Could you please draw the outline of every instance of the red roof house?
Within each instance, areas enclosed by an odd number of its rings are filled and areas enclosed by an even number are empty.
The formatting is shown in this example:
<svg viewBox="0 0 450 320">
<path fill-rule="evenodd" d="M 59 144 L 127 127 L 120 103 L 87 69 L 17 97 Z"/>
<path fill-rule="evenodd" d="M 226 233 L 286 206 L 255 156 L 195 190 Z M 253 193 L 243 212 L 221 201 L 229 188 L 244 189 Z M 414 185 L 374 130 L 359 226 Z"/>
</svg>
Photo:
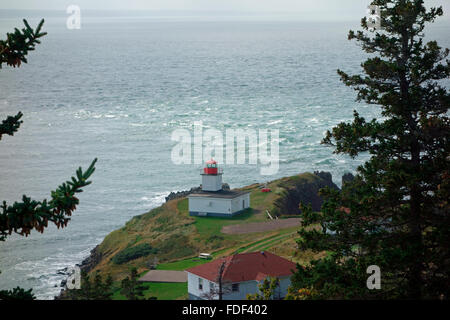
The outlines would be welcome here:
<svg viewBox="0 0 450 320">
<path fill-rule="evenodd" d="M 225 258 L 218 259 L 209 263 L 190 268 L 185 271 L 188 273 L 188 290 L 190 299 L 201 299 L 218 298 L 218 287 L 220 270 L 223 269 L 222 276 L 222 282 L 226 288 L 223 292 L 223 299 L 227 299 L 240 300 L 245 299 L 247 294 L 253 294 L 258 292 L 258 284 L 268 277 L 279 278 L 280 282 L 276 298 L 282 298 L 287 292 L 287 288 L 290 284 L 290 277 L 296 268 L 296 264 L 288 260 L 268 252 L 253 252 L 233 255 Z"/>
</svg>

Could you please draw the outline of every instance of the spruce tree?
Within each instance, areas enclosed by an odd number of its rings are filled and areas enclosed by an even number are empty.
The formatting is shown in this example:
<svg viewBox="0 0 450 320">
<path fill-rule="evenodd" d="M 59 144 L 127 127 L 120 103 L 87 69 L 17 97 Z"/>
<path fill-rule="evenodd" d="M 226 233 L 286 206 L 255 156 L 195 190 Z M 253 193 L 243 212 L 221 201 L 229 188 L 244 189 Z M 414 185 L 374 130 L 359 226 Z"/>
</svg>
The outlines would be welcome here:
<svg viewBox="0 0 450 320">
<path fill-rule="evenodd" d="M 143 300 L 145 295 L 144 292 L 146 289 L 146 287 L 142 285 L 142 284 L 138 282 L 138 276 L 137 269 L 133 267 L 130 273 L 130 276 L 122 280 L 120 293 L 125 296 L 127 300 Z"/>
<path fill-rule="evenodd" d="M 104 279 L 98 271 L 93 275 L 90 275 L 86 272 L 82 271 L 81 276 L 81 280 L 80 289 L 68 289 L 62 292 L 62 295 L 57 299 L 64 300 L 111 300 L 113 295 L 113 278 L 109 275 Z"/>
<path fill-rule="evenodd" d="M 426 9 L 423 0 L 376 0 L 371 3 L 380 7 L 382 29 L 370 33 L 366 17 L 362 19 L 362 31 L 349 31 L 349 40 L 356 40 L 370 56 L 362 65 L 363 73 L 354 76 L 338 70 L 341 80 L 357 91 L 357 100 L 381 108 L 381 118 L 367 121 L 355 111 L 353 122 L 339 124 L 326 134 L 323 143 L 334 147 L 337 154 L 346 154 L 354 158 L 361 153 L 370 154 L 369 160 L 357 168 L 357 175 L 354 181 L 344 185 L 341 191 L 327 189 L 320 191 L 326 199 L 320 214 L 302 206 L 303 226 L 300 232 L 299 249 L 328 252 L 328 257 L 313 261 L 309 266 L 299 267 L 292 279 L 294 288 L 312 290 L 317 298 L 409 298 L 449 298 L 450 242 L 449 201 L 450 197 L 450 124 L 448 113 L 450 93 L 441 81 L 450 78 L 449 49 L 442 49 L 436 41 L 424 42 L 424 27 L 443 14 L 442 7 Z M 380 266 L 381 273 L 381 289 L 368 290 L 367 285 L 367 268 L 372 265 Z M 320 228 L 306 229 L 313 225 L 320 225 Z"/>
<path fill-rule="evenodd" d="M 263 280 L 263 282 L 258 284 L 258 292 L 254 294 L 247 294 L 246 299 L 249 300 L 270 300 L 276 299 L 280 298 L 276 296 L 276 292 L 280 285 L 280 282 L 278 278 L 274 277 L 268 277 Z"/>
<path fill-rule="evenodd" d="M 0 241 L 5 241 L 7 237 L 14 233 L 24 236 L 28 236 L 33 229 L 41 233 L 48 227 L 49 222 L 60 228 L 67 226 L 71 216 L 79 202 L 76 194 L 82 192 L 82 188 L 90 184 L 89 179 L 95 170 L 95 164 L 97 159 L 94 160 L 86 171 L 83 171 L 81 167 L 76 171 L 76 176 L 67 181 L 51 192 L 51 199 L 39 201 L 33 200 L 25 195 L 22 196 L 22 201 L 8 205 L 4 200 L 0 206 Z M 7 66 L 20 67 L 21 63 L 27 63 L 27 56 L 29 52 L 35 49 L 36 44 L 40 43 L 40 38 L 46 35 L 46 32 L 40 32 L 45 20 L 42 19 L 36 29 L 32 29 L 26 20 L 23 20 L 25 27 L 21 30 L 17 29 L 12 33 L 7 33 L 6 40 L 0 40 L 0 70 L 5 62 Z M 23 115 L 21 111 L 14 116 L 9 116 L 0 123 L 0 141 L 3 135 L 8 135 L 13 136 L 18 130 L 23 121 L 21 119 Z M 26 291 L 20 288 L 16 288 L 12 290 L 6 290 L 0 291 L 0 299 L 33 299 L 34 297 L 30 289 Z"/>
</svg>

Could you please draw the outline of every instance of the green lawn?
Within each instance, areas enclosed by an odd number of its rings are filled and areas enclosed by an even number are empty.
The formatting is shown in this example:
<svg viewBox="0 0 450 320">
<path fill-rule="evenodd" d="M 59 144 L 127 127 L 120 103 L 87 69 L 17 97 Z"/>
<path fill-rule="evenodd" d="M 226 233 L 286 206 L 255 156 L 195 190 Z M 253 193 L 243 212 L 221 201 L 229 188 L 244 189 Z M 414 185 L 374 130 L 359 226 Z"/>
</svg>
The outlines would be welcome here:
<svg viewBox="0 0 450 320">
<path fill-rule="evenodd" d="M 272 195 L 271 194 L 270 192 L 263 192 L 259 189 L 257 189 L 251 193 L 250 198 L 250 206 L 254 208 L 262 206 L 264 206 L 265 202 L 266 202 L 268 197 Z"/>
<path fill-rule="evenodd" d="M 197 257 L 192 257 L 194 258 L 190 258 L 172 262 L 158 264 L 156 269 L 159 270 L 169 270 L 182 271 L 192 267 L 213 261 L 211 260 L 205 259 L 201 259 Z M 228 250 L 229 250 L 229 248 L 225 248 L 211 253 L 214 259 L 215 258 L 222 253 Z"/>
<path fill-rule="evenodd" d="M 285 239 L 291 235 L 292 234 L 284 234 L 284 235 L 276 237 L 276 238 L 266 242 L 264 242 L 257 246 L 252 248 L 252 251 L 263 251 L 268 249 L 277 243 L 281 242 L 280 241 Z"/>
<path fill-rule="evenodd" d="M 266 241 L 275 237 L 277 237 L 280 235 L 276 234 L 271 236 L 251 243 L 242 247 L 241 247 L 234 252 L 235 253 L 240 253 L 256 245 Z"/>
<path fill-rule="evenodd" d="M 187 299 L 187 282 L 183 283 L 144 283 L 143 285 L 148 288 L 144 292 L 146 298 L 155 297 L 159 300 L 166 300 Z M 125 297 L 120 294 L 120 289 L 116 289 L 113 296 L 113 300 L 125 300 Z"/>
<path fill-rule="evenodd" d="M 202 259 L 195 257 L 197 258 L 191 258 L 173 262 L 158 264 L 157 266 L 157 270 L 169 270 L 182 271 L 188 268 L 190 268 L 211 261 L 211 260 Z"/>
<path fill-rule="evenodd" d="M 195 225 L 198 231 L 201 235 L 208 236 L 216 235 L 220 234 L 223 226 L 242 223 L 249 220 L 249 218 L 253 215 L 253 211 L 250 207 L 240 214 L 230 218 L 210 217 L 193 217 L 196 221 Z"/>
<path fill-rule="evenodd" d="M 227 225 L 245 223 L 255 221 L 259 221 L 263 220 L 258 214 L 257 218 L 253 213 L 253 208 L 248 208 L 238 215 L 229 218 L 213 217 L 200 217 L 194 216 L 196 229 L 199 231 L 197 232 L 203 236 L 201 237 L 207 238 L 211 236 L 221 234 L 222 227 Z M 188 199 L 184 199 L 178 202 L 177 207 L 181 214 L 188 215 Z"/>
</svg>

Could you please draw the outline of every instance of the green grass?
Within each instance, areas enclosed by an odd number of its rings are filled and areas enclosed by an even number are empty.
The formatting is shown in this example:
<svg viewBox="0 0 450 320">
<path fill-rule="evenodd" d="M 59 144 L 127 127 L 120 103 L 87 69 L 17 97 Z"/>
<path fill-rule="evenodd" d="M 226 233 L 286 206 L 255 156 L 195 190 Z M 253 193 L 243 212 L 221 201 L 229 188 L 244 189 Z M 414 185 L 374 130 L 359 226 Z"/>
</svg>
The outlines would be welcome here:
<svg viewBox="0 0 450 320">
<path fill-rule="evenodd" d="M 230 248 L 228 247 L 223 249 L 222 249 L 211 253 L 211 255 L 214 257 L 212 258 L 216 258 L 223 253 L 227 251 L 229 251 Z"/>
<path fill-rule="evenodd" d="M 183 283 L 158 283 L 142 283 L 147 288 L 144 292 L 146 298 L 155 297 L 159 300 L 166 300 L 187 299 L 187 282 Z M 114 293 L 112 299 L 115 300 L 125 300 L 124 296 L 120 294 L 120 290 L 121 289 L 117 288 Z"/>
<path fill-rule="evenodd" d="M 244 246 L 240 247 L 235 251 L 232 253 L 235 254 L 245 252 L 249 252 L 261 250 L 266 250 L 271 247 L 277 242 L 281 240 L 283 240 L 293 234 L 296 233 L 296 229 L 297 227 L 287 229 L 277 230 L 278 233 L 268 237 L 259 240 L 248 244 Z"/>
<path fill-rule="evenodd" d="M 182 271 L 195 266 L 203 264 L 209 262 L 213 261 L 211 260 L 205 259 L 201 259 L 197 257 L 192 257 L 194 258 L 190 258 L 172 262 L 158 264 L 156 269 L 159 270 L 169 270 Z M 229 250 L 229 248 L 225 248 L 211 253 L 212 257 L 215 258 L 219 255 L 228 250 Z"/>
<path fill-rule="evenodd" d="M 187 198 L 182 200 L 177 203 L 177 208 L 180 213 L 188 215 L 188 200 Z"/>
<path fill-rule="evenodd" d="M 263 239 L 253 242 L 245 246 L 241 247 L 234 252 L 235 253 L 239 253 L 243 252 L 249 248 L 273 238 L 278 236 L 280 235 L 276 234 L 269 237 L 267 237 Z"/>
<path fill-rule="evenodd" d="M 248 208 L 241 213 L 232 217 L 228 218 L 216 217 L 200 217 L 194 216 L 195 226 L 199 234 L 201 234 L 203 238 L 207 238 L 211 236 L 221 234 L 222 227 L 228 225 L 244 223 L 261 220 L 260 217 L 254 217 L 253 210 L 252 208 Z M 177 208 L 180 213 L 184 215 L 188 215 L 188 199 L 183 199 L 177 203 Z"/>
<path fill-rule="evenodd" d="M 199 233 L 204 236 L 208 237 L 208 236 L 220 234 L 223 226 L 242 223 L 248 220 L 253 214 L 253 211 L 250 207 L 240 214 L 230 218 L 210 217 L 193 217 L 196 221 L 195 225 Z"/>
<path fill-rule="evenodd" d="M 157 270 L 169 270 L 182 271 L 188 268 L 189 268 L 212 261 L 210 260 L 202 259 L 195 257 L 197 258 L 191 258 L 173 262 L 158 264 L 157 266 Z"/>
<path fill-rule="evenodd" d="M 265 242 L 264 242 L 257 246 L 252 248 L 253 251 L 263 251 L 268 249 L 278 242 L 290 236 L 292 234 L 284 234 L 284 235 L 276 237 L 275 239 Z"/>
<path fill-rule="evenodd" d="M 269 192 L 263 192 L 259 189 L 258 189 L 251 193 L 251 197 L 250 202 L 251 207 L 258 207 L 262 205 L 266 202 L 267 198 L 272 194 Z"/>
</svg>

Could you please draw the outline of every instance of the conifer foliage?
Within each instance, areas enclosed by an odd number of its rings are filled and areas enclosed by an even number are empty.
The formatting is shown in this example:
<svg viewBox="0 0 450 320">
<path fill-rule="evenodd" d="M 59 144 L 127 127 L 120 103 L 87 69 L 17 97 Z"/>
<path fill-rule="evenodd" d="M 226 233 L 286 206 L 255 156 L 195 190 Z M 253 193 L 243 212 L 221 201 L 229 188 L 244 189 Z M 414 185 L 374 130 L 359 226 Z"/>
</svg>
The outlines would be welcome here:
<svg viewBox="0 0 450 320">
<path fill-rule="evenodd" d="M 41 20 L 36 29 L 31 28 L 26 19 L 23 20 L 25 27 L 20 30 L 16 28 L 13 33 L 7 33 L 6 40 L 0 40 L 0 69 L 2 68 L 2 64 L 5 63 L 9 66 L 16 67 L 20 67 L 21 63 L 26 63 L 28 62 L 26 57 L 30 51 L 35 50 L 35 45 L 41 43 L 39 39 L 46 35 L 46 32 L 40 32 L 44 23 L 44 19 Z"/>
<path fill-rule="evenodd" d="M 127 300 L 144 300 L 145 296 L 144 292 L 146 288 L 143 284 L 138 281 L 138 276 L 137 269 L 133 267 L 130 273 L 130 276 L 122 280 L 120 293 L 125 296 Z"/>
<path fill-rule="evenodd" d="M 4 241 L 6 237 L 14 232 L 26 236 L 34 229 L 39 232 L 43 233 L 49 222 L 55 224 L 58 228 L 67 226 L 73 211 L 79 203 L 79 199 L 75 195 L 83 191 L 82 188 L 90 184 L 89 178 L 95 170 L 94 166 L 97 160 L 95 159 L 84 173 L 81 167 L 76 171 L 76 177 L 72 177 L 71 181 L 68 181 L 62 184 L 55 190 L 51 192 L 51 200 L 36 201 L 25 195 L 22 198 L 22 202 L 15 202 L 11 205 L 7 205 L 5 200 L 0 207 L 0 241 Z"/>
<path fill-rule="evenodd" d="M 381 109 L 381 118 L 367 121 L 355 111 L 353 123 L 341 123 L 326 134 L 323 143 L 335 147 L 335 153 L 356 156 L 361 153 L 369 153 L 370 159 L 358 168 L 355 180 L 344 185 L 341 191 L 321 190 L 326 199 L 320 214 L 302 206 L 304 224 L 300 232 L 299 248 L 328 253 L 325 258 L 315 261 L 309 266 L 299 267 L 293 278 L 294 289 L 310 288 L 317 298 L 449 298 L 450 238 L 449 201 L 450 197 L 450 120 L 448 116 L 450 94 L 442 80 L 449 80 L 450 70 L 448 56 L 450 50 L 441 48 L 436 41 L 424 42 L 424 27 L 443 14 L 442 7 L 427 9 L 422 0 L 376 0 L 371 3 L 380 6 L 382 29 L 370 34 L 366 18 L 361 19 L 363 31 L 350 31 L 349 39 L 357 42 L 371 57 L 362 64 L 363 74 L 349 75 L 343 71 L 337 71 L 344 83 L 357 91 L 357 100 Z M 365 285 L 368 278 L 367 267 L 377 265 L 381 271 L 381 289 L 370 289 Z M 317 224 L 321 228 L 307 228 Z"/>
<path fill-rule="evenodd" d="M 102 276 L 98 271 L 90 275 L 86 272 L 82 271 L 81 274 L 81 284 L 79 289 L 68 289 L 63 292 L 62 296 L 56 298 L 63 300 L 111 300 L 113 295 L 113 280 L 111 276 L 107 275 L 105 279 Z"/>
<path fill-rule="evenodd" d="M 97 159 L 94 160 L 86 171 L 83 171 L 81 167 L 76 171 L 76 175 L 51 192 L 51 199 L 39 201 L 33 200 L 24 194 L 21 202 L 15 202 L 10 206 L 4 200 L 0 206 L 0 241 L 5 241 L 13 232 L 23 236 L 28 236 L 33 229 L 39 232 L 43 233 L 49 222 L 55 224 L 58 228 L 67 226 L 71 215 L 80 201 L 75 195 L 82 192 L 84 187 L 91 183 L 89 179 L 94 172 Z M 3 63 L 13 67 L 20 67 L 21 63 L 27 63 L 26 57 L 29 52 L 35 49 L 35 45 L 40 43 L 40 38 L 46 35 L 46 32 L 41 32 L 44 20 L 40 22 L 35 30 L 31 28 L 26 20 L 23 20 L 26 27 L 21 30 L 17 29 L 12 33 L 7 33 L 7 40 L 0 40 L 0 70 Z M 9 116 L 0 123 L 0 140 L 4 134 L 13 136 L 18 130 L 22 122 L 23 113 L 19 112 L 14 116 Z M 26 291 L 20 288 L 16 288 L 12 290 L 6 290 L 0 291 L 0 299 L 33 299 L 34 297 L 30 289 Z"/>
</svg>

